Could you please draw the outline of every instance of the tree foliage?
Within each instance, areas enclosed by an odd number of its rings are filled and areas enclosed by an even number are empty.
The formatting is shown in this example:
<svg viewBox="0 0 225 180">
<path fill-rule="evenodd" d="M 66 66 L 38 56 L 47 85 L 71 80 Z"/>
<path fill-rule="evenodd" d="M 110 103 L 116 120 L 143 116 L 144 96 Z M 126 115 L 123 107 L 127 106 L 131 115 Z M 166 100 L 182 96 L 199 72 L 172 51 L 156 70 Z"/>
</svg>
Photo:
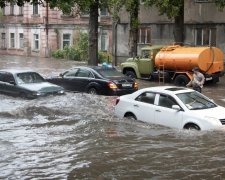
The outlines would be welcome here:
<svg viewBox="0 0 225 180">
<path fill-rule="evenodd" d="M 184 0 L 144 0 L 145 4 L 152 7 L 153 6 L 157 7 L 158 10 L 160 15 L 165 15 L 170 19 L 174 19 L 174 39 L 175 43 L 179 44 L 183 44 L 184 38 Z"/>
<path fill-rule="evenodd" d="M 149 6 L 156 6 L 158 9 L 160 13 L 160 15 L 161 15 L 165 14 L 169 19 L 173 18 L 177 16 L 179 16 L 180 10 L 183 6 L 184 2 L 184 0 L 144 0 L 145 4 Z"/>
<path fill-rule="evenodd" d="M 225 5 L 225 0 L 215 0 L 215 3 L 216 5 L 219 9 L 221 11 L 224 9 Z"/>
</svg>

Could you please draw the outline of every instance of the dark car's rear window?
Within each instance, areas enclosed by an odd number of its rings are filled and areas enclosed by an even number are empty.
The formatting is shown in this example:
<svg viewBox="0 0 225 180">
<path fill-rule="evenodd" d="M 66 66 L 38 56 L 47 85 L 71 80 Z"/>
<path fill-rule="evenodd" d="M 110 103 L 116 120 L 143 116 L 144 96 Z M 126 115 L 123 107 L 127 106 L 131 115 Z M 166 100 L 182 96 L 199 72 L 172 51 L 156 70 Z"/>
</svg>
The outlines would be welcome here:
<svg viewBox="0 0 225 180">
<path fill-rule="evenodd" d="M 99 69 L 96 71 L 104 77 L 123 77 L 124 75 L 120 72 L 115 69 Z"/>
</svg>

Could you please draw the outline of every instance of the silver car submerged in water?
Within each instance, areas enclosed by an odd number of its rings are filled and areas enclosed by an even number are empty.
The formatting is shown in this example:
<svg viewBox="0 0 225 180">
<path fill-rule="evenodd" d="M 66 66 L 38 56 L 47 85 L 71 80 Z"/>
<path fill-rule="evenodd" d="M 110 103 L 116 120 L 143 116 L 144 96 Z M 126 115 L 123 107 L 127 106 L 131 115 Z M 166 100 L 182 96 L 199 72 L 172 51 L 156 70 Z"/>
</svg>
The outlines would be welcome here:
<svg viewBox="0 0 225 180">
<path fill-rule="evenodd" d="M 9 95 L 25 98 L 31 99 L 52 94 L 55 95 L 59 95 L 64 94 L 64 88 L 54 84 L 47 82 L 41 75 L 36 72 L 27 70 L 22 70 L 6 69 L 4 70 L 0 70 L 0 92 Z"/>
</svg>

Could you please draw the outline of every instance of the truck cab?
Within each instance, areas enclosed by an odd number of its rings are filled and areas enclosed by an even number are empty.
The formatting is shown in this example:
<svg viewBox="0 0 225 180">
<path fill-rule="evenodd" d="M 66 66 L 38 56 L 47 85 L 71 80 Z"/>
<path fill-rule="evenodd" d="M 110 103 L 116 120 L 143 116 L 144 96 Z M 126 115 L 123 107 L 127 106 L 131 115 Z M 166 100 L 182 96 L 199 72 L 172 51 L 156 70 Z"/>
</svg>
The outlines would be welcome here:
<svg viewBox="0 0 225 180">
<path fill-rule="evenodd" d="M 141 49 L 141 55 L 134 58 L 128 58 L 125 62 L 121 64 L 121 69 L 123 73 L 124 74 L 133 78 L 139 78 L 137 79 L 144 78 L 150 78 L 151 74 L 152 73 L 153 73 L 155 65 L 154 60 L 154 59 L 156 55 L 160 50 L 163 46 L 158 45 L 156 46 L 147 46 Z"/>
</svg>

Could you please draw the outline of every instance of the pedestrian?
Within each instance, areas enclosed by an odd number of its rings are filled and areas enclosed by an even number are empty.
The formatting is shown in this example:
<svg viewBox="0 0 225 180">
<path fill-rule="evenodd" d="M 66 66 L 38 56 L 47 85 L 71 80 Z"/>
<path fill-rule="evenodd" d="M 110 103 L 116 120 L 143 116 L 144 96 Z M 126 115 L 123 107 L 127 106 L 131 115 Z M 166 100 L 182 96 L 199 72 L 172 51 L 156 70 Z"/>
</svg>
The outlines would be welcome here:
<svg viewBox="0 0 225 180">
<path fill-rule="evenodd" d="M 205 78 L 204 76 L 200 71 L 198 67 L 194 67 L 192 71 L 193 71 L 193 77 L 191 81 L 185 86 L 190 87 L 191 87 L 195 90 L 201 93 L 201 91 L 203 87 L 204 81 L 205 83 Z"/>
</svg>

